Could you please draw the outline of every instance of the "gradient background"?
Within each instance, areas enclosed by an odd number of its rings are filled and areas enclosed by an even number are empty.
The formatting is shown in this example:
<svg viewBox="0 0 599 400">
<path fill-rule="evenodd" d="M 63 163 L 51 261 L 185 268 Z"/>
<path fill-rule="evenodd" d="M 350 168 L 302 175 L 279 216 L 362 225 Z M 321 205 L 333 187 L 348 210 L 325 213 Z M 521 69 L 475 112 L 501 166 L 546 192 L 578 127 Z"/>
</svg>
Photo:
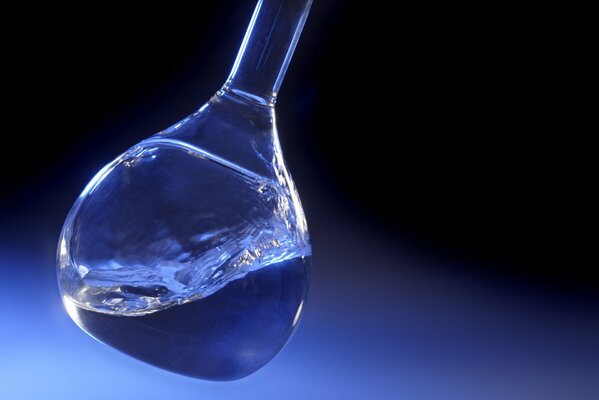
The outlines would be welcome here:
<svg viewBox="0 0 599 400">
<path fill-rule="evenodd" d="M 530 26 L 533 14 L 508 10 L 441 8 L 428 5 L 400 5 L 397 13 L 381 5 L 355 1 L 316 0 L 277 103 L 279 129 L 286 158 L 301 193 L 312 236 L 314 255 L 313 284 L 301 327 L 285 350 L 263 369 L 248 378 L 230 383 L 212 383 L 181 377 L 143 364 L 94 341 L 73 324 L 62 308 L 55 280 L 55 248 L 61 225 L 76 196 L 97 170 L 132 144 L 192 113 L 224 83 L 254 6 L 254 1 L 204 1 L 200 12 L 175 3 L 153 7 L 144 4 L 143 14 L 93 2 L 76 11 L 53 4 L 13 13 L 22 28 L 7 35 L 4 96 L 12 104 L 5 111 L 5 134 L 14 145 L 3 144 L 0 173 L 0 269 L 2 281 L 0 308 L 0 399 L 78 399 L 135 398 L 154 399 L 594 399 L 599 391 L 599 280 L 595 277 L 596 257 L 585 257 L 594 244 L 579 233 L 571 223 L 587 221 L 563 145 L 564 137 L 547 134 L 560 120 L 546 105 L 553 75 L 538 54 L 552 44 Z M 56 144 L 50 147 L 35 140 L 40 136 Z"/>
</svg>

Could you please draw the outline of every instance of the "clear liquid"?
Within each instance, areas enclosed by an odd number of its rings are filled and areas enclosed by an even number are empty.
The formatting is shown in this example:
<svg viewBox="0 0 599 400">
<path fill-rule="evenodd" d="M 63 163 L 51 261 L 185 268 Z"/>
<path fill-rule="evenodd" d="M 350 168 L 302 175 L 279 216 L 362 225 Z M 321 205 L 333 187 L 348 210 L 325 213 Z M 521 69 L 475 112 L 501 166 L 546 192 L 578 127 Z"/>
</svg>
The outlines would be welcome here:
<svg viewBox="0 0 599 400">
<path fill-rule="evenodd" d="M 278 353 L 296 328 L 308 288 L 311 253 L 305 220 L 297 195 L 283 166 L 277 164 L 277 159 L 265 160 L 262 169 L 274 171 L 271 177 L 263 176 L 184 142 L 156 137 L 133 148 L 100 171 L 85 189 L 73 207 L 64 226 L 59 245 L 58 274 L 64 304 L 74 321 L 93 337 L 139 359 L 168 370 L 191 376 L 216 380 L 236 379 L 254 372 Z"/>
<path fill-rule="evenodd" d="M 141 316 L 122 316 L 91 311 L 80 307 L 65 297 L 65 305 L 74 321 L 82 328 L 99 340 L 123 352 L 156 366 L 181 374 L 215 380 L 228 380 L 241 378 L 259 369 L 277 354 L 289 339 L 299 322 L 308 285 L 309 258 L 296 258 L 273 264 L 256 271 L 246 274 L 244 278 L 233 281 L 208 297 Z"/>
</svg>

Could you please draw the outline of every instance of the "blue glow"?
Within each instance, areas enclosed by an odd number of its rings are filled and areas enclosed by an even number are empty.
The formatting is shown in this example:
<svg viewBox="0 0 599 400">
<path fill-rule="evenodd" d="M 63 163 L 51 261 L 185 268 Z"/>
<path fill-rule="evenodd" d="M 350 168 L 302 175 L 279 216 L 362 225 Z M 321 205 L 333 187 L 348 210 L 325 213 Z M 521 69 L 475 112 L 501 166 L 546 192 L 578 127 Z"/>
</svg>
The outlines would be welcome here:
<svg viewBox="0 0 599 400">
<path fill-rule="evenodd" d="M 361 250 L 341 259 L 331 252 L 322 256 L 315 276 L 300 329 L 284 351 L 261 370 L 242 380 L 224 383 L 203 381 L 176 375 L 142 363 L 95 341 L 80 330 L 63 309 L 55 283 L 53 259 L 42 255 L 26 256 L 24 252 L 13 257 L 0 249 L 0 270 L 4 273 L 3 300 L 0 305 L 0 399 L 93 399 L 126 398 L 160 399 L 169 398 L 264 400 L 273 399 L 492 399 L 593 398 L 599 366 L 598 323 L 582 311 L 577 316 L 567 309 L 559 310 L 514 291 L 482 286 L 437 273 L 425 264 L 396 268 L 414 263 L 391 248 L 370 242 L 378 251 L 374 255 Z M 345 265 L 356 271 L 369 261 L 390 267 L 388 275 L 339 275 L 333 280 L 324 271 L 342 271 Z M 340 227 L 335 238 L 324 234 L 317 246 L 345 243 L 351 248 L 359 248 L 367 240 L 356 231 L 348 230 L 345 238 L 340 236 Z"/>
</svg>

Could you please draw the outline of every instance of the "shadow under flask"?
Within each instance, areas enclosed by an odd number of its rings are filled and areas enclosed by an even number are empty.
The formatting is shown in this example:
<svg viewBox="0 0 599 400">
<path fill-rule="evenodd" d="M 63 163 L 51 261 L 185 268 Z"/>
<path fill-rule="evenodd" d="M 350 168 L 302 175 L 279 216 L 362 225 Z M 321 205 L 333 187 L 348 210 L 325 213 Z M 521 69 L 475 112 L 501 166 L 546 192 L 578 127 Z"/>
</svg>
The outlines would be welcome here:
<svg viewBox="0 0 599 400">
<path fill-rule="evenodd" d="M 249 375 L 270 361 L 284 346 L 298 325 L 309 284 L 311 251 L 305 218 L 296 189 L 283 159 L 276 131 L 274 108 L 277 94 L 310 8 L 311 0 L 259 0 L 230 75 L 224 86 L 194 114 L 132 147 L 98 172 L 75 202 L 64 224 L 58 247 L 58 280 L 64 305 L 72 319 L 94 338 L 142 361 L 183 375 L 212 380 L 233 380 Z"/>
</svg>

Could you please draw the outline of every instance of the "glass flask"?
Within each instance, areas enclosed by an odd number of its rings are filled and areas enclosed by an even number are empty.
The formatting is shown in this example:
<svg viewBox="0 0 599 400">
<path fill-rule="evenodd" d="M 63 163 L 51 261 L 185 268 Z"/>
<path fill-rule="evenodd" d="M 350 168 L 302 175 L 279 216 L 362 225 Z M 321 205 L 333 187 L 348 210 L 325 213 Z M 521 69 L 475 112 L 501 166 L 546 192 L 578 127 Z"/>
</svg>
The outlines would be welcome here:
<svg viewBox="0 0 599 400">
<path fill-rule="evenodd" d="M 92 337 L 138 359 L 167 370 L 194 377 L 212 380 L 232 380 L 247 376 L 267 363 L 282 349 L 298 325 L 309 284 L 311 251 L 305 218 L 296 189 L 284 162 L 276 131 L 274 106 L 278 92 L 310 8 L 311 0 L 259 0 L 228 80 L 214 96 L 194 114 L 132 147 L 98 172 L 75 202 L 64 224 L 58 245 L 57 272 L 63 302 L 71 318 Z"/>
</svg>

